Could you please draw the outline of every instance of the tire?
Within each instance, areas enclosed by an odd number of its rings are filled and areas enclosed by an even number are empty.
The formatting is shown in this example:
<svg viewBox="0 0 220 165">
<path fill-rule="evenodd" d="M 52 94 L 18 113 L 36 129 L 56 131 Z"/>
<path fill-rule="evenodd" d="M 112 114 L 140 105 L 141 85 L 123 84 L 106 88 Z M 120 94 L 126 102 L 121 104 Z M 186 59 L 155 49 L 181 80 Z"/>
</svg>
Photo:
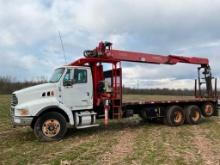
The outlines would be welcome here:
<svg viewBox="0 0 220 165">
<path fill-rule="evenodd" d="M 199 124 L 201 120 L 201 111 L 199 107 L 195 105 L 189 105 L 191 106 L 187 106 L 185 109 L 185 111 L 186 123 L 191 124 Z"/>
<path fill-rule="evenodd" d="M 166 118 L 167 124 L 171 126 L 179 126 L 184 124 L 185 118 L 184 112 L 182 107 L 174 105 L 175 106 L 172 106 L 167 109 Z"/>
<path fill-rule="evenodd" d="M 208 102 L 209 103 L 205 103 L 202 107 L 202 115 L 205 117 L 209 117 L 213 116 L 214 112 L 215 112 L 214 107 L 214 105 L 212 103 Z"/>
<path fill-rule="evenodd" d="M 55 141 L 59 140 L 63 138 L 67 131 L 67 124 L 65 119 L 64 116 L 59 113 L 55 112 L 49 112 L 45 114 L 44 114 L 38 118 L 34 126 L 34 133 L 37 138 L 41 141 Z"/>
</svg>

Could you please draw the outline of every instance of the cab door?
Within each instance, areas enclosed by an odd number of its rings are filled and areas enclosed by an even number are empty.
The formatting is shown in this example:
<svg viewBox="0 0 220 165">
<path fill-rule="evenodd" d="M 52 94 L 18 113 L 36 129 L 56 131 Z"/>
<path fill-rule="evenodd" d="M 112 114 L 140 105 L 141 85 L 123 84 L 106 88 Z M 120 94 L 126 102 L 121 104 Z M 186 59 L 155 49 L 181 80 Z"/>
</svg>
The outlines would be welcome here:
<svg viewBox="0 0 220 165">
<path fill-rule="evenodd" d="M 62 88 L 62 96 L 63 104 L 69 108 L 73 110 L 88 109 L 92 109 L 93 105 L 93 93 L 92 80 L 92 76 L 90 68 L 86 68 L 80 67 L 82 68 L 67 68 L 66 72 L 63 79 Z"/>
</svg>

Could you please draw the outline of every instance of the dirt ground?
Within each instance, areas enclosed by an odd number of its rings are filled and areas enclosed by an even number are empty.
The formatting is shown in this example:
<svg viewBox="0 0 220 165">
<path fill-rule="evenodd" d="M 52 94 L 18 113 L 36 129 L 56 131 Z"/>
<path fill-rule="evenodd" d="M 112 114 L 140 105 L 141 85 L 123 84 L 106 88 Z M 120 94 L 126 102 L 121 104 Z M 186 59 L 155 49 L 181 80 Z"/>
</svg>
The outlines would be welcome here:
<svg viewBox="0 0 220 165">
<path fill-rule="evenodd" d="M 160 164 L 166 165 L 183 164 L 193 164 L 216 165 L 220 164 L 220 117 L 212 117 L 207 119 L 203 119 L 201 124 L 197 125 L 184 125 L 180 127 L 171 127 L 161 124 L 144 123 L 138 116 L 117 121 L 112 121 L 106 128 L 102 123 L 100 127 L 84 129 L 85 130 L 69 130 L 67 136 L 61 141 L 47 143 L 39 142 L 35 137 L 31 128 L 24 127 L 16 128 L 11 128 L 9 113 L 10 97 L 6 95 L 2 95 L 0 98 L 0 164 L 60 164 L 64 165 L 75 164 L 98 164 L 103 165 L 118 164 L 133 164 L 137 165 L 141 164 L 145 165 Z M 139 98 L 146 99 L 153 98 L 149 96 L 126 96 L 125 99 Z M 166 98 L 166 96 L 152 96 L 158 98 Z"/>
</svg>

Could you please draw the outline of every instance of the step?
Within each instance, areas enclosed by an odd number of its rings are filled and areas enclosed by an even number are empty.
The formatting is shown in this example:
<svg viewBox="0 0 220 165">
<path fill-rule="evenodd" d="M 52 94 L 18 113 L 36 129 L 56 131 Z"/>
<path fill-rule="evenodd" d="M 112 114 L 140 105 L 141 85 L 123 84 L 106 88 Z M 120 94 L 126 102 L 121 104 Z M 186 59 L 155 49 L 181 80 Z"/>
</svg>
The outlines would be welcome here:
<svg viewBox="0 0 220 165">
<path fill-rule="evenodd" d="M 113 112 L 113 115 L 117 115 L 122 114 L 121 112 Z"/>
<path fill-rule="evenodd" d="M 112 108 L 122 108 L 122 105 L 120 104 L 112 104 Z"/>
<path fill-rule="evenodd" d="M 113 109 L 121 110 L 122 109 L 121 106 L 112 106 Z"/>
<path fill-rule="evenodd" d="M 117 110 L 121 110 L 121 106 L 112 106 L 112 108 Z"/>
<path fill-rule="evenodd" d="M 122 113 L 120 112 L 113 112 L 113 115 L 122 115 Z"/>
<path fill-rule="evenodd" d="M 88 125 L 78 126 L 75 128 L 80 129 L 93 127 L 98 127 L 100 125 L 98 124 L 94 124 L 92 125 Z"/>
<path fill-rule="evenodd" d="M 113 119 L 118 119 L 122 118 L 122 115 L 120 114 L 116 114 L 118 115 L 113 115 Z"/>
<path fill-rule="evenodd" d="M 121 115 L 121 113 L 113 113 L 113 115 Z"/>
<path fill-rule="evenodd" d="M 82 114 L 78 114 L 78 116 L 89 116 L 98 114 L 94 112 L 92 113 L 88 113 L 84 114 L 86 113 Z"/>
</svg>

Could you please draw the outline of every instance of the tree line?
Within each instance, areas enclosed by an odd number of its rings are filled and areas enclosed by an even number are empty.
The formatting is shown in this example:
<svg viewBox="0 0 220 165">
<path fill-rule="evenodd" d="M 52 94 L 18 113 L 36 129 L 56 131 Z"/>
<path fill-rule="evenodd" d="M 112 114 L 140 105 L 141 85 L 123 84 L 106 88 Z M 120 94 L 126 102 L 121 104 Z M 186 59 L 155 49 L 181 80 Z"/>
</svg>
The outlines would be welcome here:
<svg viewBox="0 0 220 165">
<path fill-rule="evenodd" d="M 178 96 L 176 95 L 185 96 L 193 96 L 194 94 L 194 90 L 186 89 L 170 89 L 166 88 L 162 89 L 158 88 L 154 89 L 141 89 L 125 87 L 123 85 L 123 94 L 130 94 L 151 95 L 169 95 Z M 0 77 L 0 94 L 10 94 L 17 90 L 25 88 L 31 86 L 47 82 L 44 78 L 37 80 L 19 82 L 14 79 L 10 77 Z"/>
<path fill-rule="evenodd" d="M 152 95 L 167 95 L 178 96 L 176 95 L 183 96 L 193 96 L 194 94 L 194 90 L 186 89 L 170 89 L 166 88 L 160 89 L 161 88 L 151 89 L 141 89 L 133 88 L 123 87 L 123 93 L 126 94 L 134 94 L 147 95 L 145 94 Z"/>
<path fill-rule="evenodd" d="M 0 94 L 10 94 L 17 90 L 31 86 L 39 84 L 46 82 L 45 80 L 26 81 L 22 82 L 16 81 L 15 78 L 14 78 L 7 76 L 5 77 L 0 77 Z"/>
</svg>

